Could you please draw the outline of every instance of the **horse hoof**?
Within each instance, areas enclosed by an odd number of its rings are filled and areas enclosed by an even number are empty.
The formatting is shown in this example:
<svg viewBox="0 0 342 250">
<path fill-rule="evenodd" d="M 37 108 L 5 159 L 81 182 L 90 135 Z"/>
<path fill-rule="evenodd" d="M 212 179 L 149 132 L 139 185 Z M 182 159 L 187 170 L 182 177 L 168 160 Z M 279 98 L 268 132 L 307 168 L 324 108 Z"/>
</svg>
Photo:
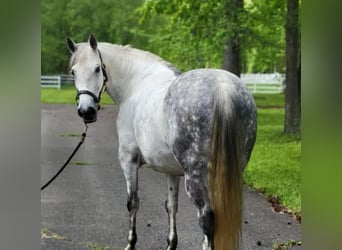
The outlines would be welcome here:
<svg viewBox="0 0 342 250">
<path fill-rule="evenodd" d="M 129 243 L 124 250 L 134 250 L 134 247 L 131 247 L 131 245 Z"/>
<path fill-rule="evenodd" d="M 211 250 L 212 248 L 211 249 L 209 242 L 208 244 L 208 239 L 204 234 L 204 239 L 202 245 L 202 249 L 205 250 Z"/>
</svg>

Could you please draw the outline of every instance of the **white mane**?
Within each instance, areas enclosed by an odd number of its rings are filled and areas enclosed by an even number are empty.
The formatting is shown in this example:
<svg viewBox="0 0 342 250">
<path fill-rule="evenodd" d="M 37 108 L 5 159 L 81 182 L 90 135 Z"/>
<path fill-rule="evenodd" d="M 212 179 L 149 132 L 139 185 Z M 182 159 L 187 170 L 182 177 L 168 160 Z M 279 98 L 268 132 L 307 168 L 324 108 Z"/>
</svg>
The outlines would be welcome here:
<svg viewBox="0 0 342 250">
<path fill-rule="evenodd" d="M 169 62 L 154 54 L 150 52 L 135 48 L 130 45 L 122 45 L 114 44 L 103 42 L 102 42 L 98 44 L 107 47 L 114 47 L 119 50 L 123 51 L 127 56 L 128 52 L 136 57 L 140 57 L 144 60 L 146 61 L 151 60 L 151 62 L 157 62 L 163 64 L 168 68 L 176 73 L 176 75 L 182 74 L 181 73 L 181 71 L 172 64 Z"/>
</svg>

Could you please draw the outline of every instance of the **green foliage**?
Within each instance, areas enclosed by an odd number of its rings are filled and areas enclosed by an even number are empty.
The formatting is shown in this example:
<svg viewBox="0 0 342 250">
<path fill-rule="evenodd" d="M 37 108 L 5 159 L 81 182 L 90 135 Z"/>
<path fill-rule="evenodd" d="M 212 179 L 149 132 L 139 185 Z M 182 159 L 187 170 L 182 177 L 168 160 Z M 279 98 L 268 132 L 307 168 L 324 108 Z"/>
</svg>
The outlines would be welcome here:
<svg viewBox="0 0 342 250">
<path fill-rule="evenodd" d="M 119 44 L 127 44 L 153 52 L 171 62 L 182 70 L 206 67 L 221 68 L 224 44 L 226 37 L 235 32 L 239 35 L 242 46 L 243 72 L 271 72 L 276 71 L 283 72 L 285 67 L 284 35 L 285 15 L 285 4 L 283 0 L 265 1 L 261 0 L 245 1 L 245 7 L 241 9 L 227 9 L 227 3 L 234 0 L 209 0 L 205 1 L 189 0 L 103 0 L 99 1 L 83 0 L 42 0 L 42 21 L 41 66 L 42 74 L 58 74 L 67 72 L 69 53 L 66 48 L 65 43 L 66 36 L 70 36 L 77 42 L 86 40 L 90 33 L 94 33 L 100 41 L 106 41 Z M 228 20 L 226 11 L 234 11 L 236 20 Z"/>
<path fill-rule="evenodd" d="M 247 1 L 243 9 L 236 8 L 232 10 L 230 6 L 234 6 L 234 0 L 205 1 L 185 0 L 174 0 L 172 1 L 162 0 L 156 1 L 145 1 L 143 5 L 139 10 L 142 17 L 141 21 L 150 23 L 154 21 L 153 17 L 157 15 L 165 20 L 163 27 L 154 31 L 154 33 L 150 38 L 150 44 L 149 49 L 160 55 L 170 61 L 183 70 L 194 68 L 207 67 L 212 67 L 221 68 L 223 48 L 226 38 L 232 34 L 236 33 L 240 38 L 242 46 L 243 72 L 274 72 L 272 71 L 284 72 L 285 68 L 285 45 L 284 36 L 285 14 L 285 4 L 283 0 L 267 1 L 259 0 L 251 1 Z M 228 18 L 227 12 L 234 11 L 234 18 Z"/>
<path fill-rule="evenodd" d="M 220 68 L 222 63 L 223 39 L 225 35 L 225 31 L 222 27 L 223 5 L 223 1 L 187 1 L 177 0 L 171 1 L 162 0 L 158 1 L 146 1 L 139 11 L 142 17 L 141 23 L 150 23 L 154 21 L 153 17 L 158 16 L 163 19 L 164 26 L 154 31 L 154 35 L 150 36 L 150 46 L 148 49 L 158 54 L 167 60 L 172 62 L 182 70 L 188 70 L 194 68 L 213 67 Z"/>
<path fill-rule="evenodd" d="M 41 33 L 42 37 L 41 46 L 41 68 L 42 74 L 53 73 L 58 73 L 65 72 L 67 67 L 67 62 L 65 40 L 68 25 L 64 17 L 64 13 L 68 0 L 43 0 L 41 5 L 41 9 L 42 15 L 41 14 L 42 24 Z"/>
<path fill-rule="evenodd" d="M 245 5 L 245 9 L 248 14 L 244 17 L 244 21 L 246 29 L 244 35 L 244 48 L 243 52 L 248 64 L 246 71 L 251 72 L 285 72 L 285 33 L 284 28 L 286 20 L 286 13 L 285 6 L 286 2 L 282 0 L 265 1 L 263 0 L 254 0 Z"/>
<path fill-rule="evenodd" d="M 66 37 L 71 36 L 76 42 L 85 41 L 88 39 L 90 33 L 94 33 L 99 41 L 106 41 L 121 44 L 131 44 L 135 46 L 146 43 L 146 37 L 140 36 L 138 32 L 135 32 L 139 18 L 135 11 L 136 8 L 141 5 L 143 0 L 104 0 L 100 1 L 82 0 L 42 0 L 42 26 L 41 59 L 41 68 L 42 74 L 58 74 L 67 72 L 69 53 L 66 47 Z"/>
</svg>

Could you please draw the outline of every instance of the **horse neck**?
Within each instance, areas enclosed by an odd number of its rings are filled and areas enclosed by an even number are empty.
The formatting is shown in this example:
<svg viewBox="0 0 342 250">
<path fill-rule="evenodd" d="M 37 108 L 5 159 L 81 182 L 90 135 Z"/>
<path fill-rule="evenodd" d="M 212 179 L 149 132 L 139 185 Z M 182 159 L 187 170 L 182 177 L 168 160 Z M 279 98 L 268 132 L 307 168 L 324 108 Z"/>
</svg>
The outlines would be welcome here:
<svg viewBox="0 0 342 250">
<path fill-rule="evenodd" d="M 106 69 L 108 77 L 108 81 L 107 86 L 109 95 L 114 99 L 117 104 L 121 103 L 126 99 L 133 95 L 137 91 L 142 91 L 157 85 L 171 83 L 174 78 L 178 75 L 178 71 L 170 65 L 158 57 L 150 53 L 131 48 L 116 45 L 101 43 L 99 46 Z"/>
</svg>

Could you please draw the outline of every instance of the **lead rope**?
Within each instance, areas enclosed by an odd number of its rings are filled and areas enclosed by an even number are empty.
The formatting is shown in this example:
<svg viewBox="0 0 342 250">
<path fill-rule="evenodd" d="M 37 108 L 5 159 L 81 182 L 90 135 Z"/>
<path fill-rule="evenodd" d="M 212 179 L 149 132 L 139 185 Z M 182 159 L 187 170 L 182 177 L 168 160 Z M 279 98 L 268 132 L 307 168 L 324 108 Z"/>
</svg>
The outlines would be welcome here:
<svg viewBox="0 0 342 250">
<path fill-rule="evenodd" d="M 43 190 L 53 182 L 65 168 L 73 157 L 83 143 L 85 139 L 87 130 L 88 129 L 88 125 L 87 124 L 83 124 L 85 125 L 85 129 L 81 136 L 81 138 L 78 144 L 72 153 L 61 168 L 46 184 L 41 187 L 41 191 Z"/>
</svg>

